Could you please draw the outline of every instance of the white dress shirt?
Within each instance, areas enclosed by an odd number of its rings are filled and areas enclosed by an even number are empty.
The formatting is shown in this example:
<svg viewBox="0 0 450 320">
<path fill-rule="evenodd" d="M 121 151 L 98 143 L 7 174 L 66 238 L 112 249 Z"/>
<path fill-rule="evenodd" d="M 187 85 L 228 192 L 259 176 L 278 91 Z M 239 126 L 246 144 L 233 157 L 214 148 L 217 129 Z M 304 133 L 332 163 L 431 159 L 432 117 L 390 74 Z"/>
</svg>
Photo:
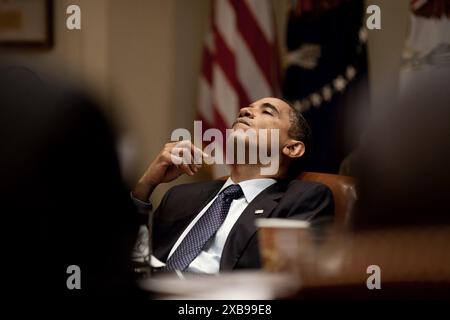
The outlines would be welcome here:
<svg viewBox="0 0 450 320">
<path fill-rule="evenodd" d="M 240 182 L 239 184 L 243 192 L 243 196 L 232 201 L 229 211 L 223 223 L 201 252 L 190 264 L 185 271 L 200 273 L 214 274 L 219 272 L 222 252 L 227 238 L 235 223 L 251 201 L 266 188 L 276 183 L 276 179 L 263 178 L 265 179 L 253 179 Z M 171 256 L 195 224 L 208 209 L 215 200 L 220 192 L 234 183 L 229 177 L 228 179 L 212 200 L 203 208 L 183 232 L 174 245 L 169 253 L 168 258 Z M 152 256 L 152 266 L 159 267 L 165 265 Z"/>
</svg>

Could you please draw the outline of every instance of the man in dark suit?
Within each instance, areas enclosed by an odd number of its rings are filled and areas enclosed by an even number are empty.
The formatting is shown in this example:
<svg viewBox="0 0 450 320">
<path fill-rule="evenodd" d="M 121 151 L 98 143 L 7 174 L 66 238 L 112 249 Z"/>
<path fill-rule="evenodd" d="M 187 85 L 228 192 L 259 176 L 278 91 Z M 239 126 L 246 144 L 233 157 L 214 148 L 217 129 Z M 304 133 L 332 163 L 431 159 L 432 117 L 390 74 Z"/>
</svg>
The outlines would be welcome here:
<svg viewBox="0 0 450 320">
<path fill-rule="evenodd" d="M 279 135 L 277 142 L 267 138 L 266 147 L 271 147 L 274 143 L 278 143 L 279 159 L 279 168 L 274 174 L 263 175 L 261 169 L 268 166 L 258 162 L 252 165 L 247 161 L 243 164 L 232 164 L 231 174 L 227 181 L 215 181 L 182 185 L 170 189 L 165 195 L 155 213 L 151 226 L 153 230 L 153 253 L 165 270 L 179 270 L 212 274 L 227 270 L 260 267 L 255 219 L 275 217 L 308 220 L 315 227 L 319 221 L 332 217 L 334 208 L 331 191 L 322 184 L 295 180 L 301 165 L 301 161 L 310 147 L 311 134 L 309 126 L 299 112 L 283 100 L 275 98 L 263 98 L 241 109 L 232 127 L 234 131 L 252 129 L 259 133 L 264 129 L 270 131 L 278 131 Z M 152 163 L 137 184 L 133 191 L 134 200 L 144 210 L 151 210 L 149 199 L 154 189 L 161 183 L 173 180 L 183 173 L 194 175 L 200 168 L 199 164 L 184 162 L 178 165 L 173 164 L 182 152 L 190 153 L 194 156 L 203 152 L 189 142 L 168 143 Z M 247 148 L 251 142 L 245 140 Z"/>
<path fill-rule="evenodd" d="M 12 270 L 4 274 L 11 283 L 10 290 L 4 289 L 10 297 L 15 293 L 24 299 L 29 295 L 32 300 L 66 296 L 81 296 L 128 295 L 135 292 L 129 259 L 138 228 L 137 215 L 121 178 L 112 133 L 98 106 L 88 97 L 70 86 L 42 79 L 41 74 L 32 71 L 23 64 L 7 60 L 0 64 L 0 149 L 1 153 L 0 168 L 1 181 L 0 186 L 2 220 L 8 231 L 8 240 L 3 243 L 12 250 L 4 253 L 5 265 Z M 70 281 L 69 277 L 79 271 L 79 277 Z M 79 270 L 74 269 L 69 266 L 77 266 Z"/>
</svg>

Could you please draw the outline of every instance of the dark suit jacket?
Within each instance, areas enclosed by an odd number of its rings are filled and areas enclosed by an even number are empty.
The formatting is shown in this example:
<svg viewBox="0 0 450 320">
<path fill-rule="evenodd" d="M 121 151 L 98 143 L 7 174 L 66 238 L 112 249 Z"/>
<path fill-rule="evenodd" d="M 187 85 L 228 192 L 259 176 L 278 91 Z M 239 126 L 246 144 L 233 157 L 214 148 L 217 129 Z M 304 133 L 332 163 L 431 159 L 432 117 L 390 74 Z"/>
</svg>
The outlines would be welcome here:
<svg viewBox="0 0 450 320">
<path fill-rule="evenodd" d="M 324 185 L 317 183 L 295 180 L 290 182 L 278 182 L 261 192 L 247 207 L 237 221 L 227 238 L 222 255 L 220 266 L 220 271 L 245 268 L 260 268 L 260 263 L 256 233 L 255 219 L 273 217 L 307 220 L 313 223 L 331 219 L 334 213 L 334 205 L 331 191 Z M 198 183 L 175 186 L 166 193 L 154 215 L 153 228 L 153 255 L 162 261 L 166 261 L 171 249 L 181 234 L 200 211 L 217 193 L 225 181 L 212 181 L 210 182 Z M 263 213 L 255 216 L 254 211 L 263 208 Z"/>
</svg>

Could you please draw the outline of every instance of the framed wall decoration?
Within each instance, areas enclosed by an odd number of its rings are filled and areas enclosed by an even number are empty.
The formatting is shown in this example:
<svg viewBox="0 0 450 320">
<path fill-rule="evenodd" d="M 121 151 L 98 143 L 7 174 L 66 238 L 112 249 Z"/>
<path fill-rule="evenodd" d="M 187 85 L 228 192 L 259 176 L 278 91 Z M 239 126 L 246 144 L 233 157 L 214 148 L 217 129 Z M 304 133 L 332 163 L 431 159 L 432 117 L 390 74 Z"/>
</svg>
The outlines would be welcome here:
<svg viewBox="0 0 450 320">
<path fill-rule="evenodd" d="M 53 44 L 53 0 L 0 0 L 0 45 L 3 47 L 12 47 L 16 48 L 21 47 L 50 48 Z"/>
</svg>

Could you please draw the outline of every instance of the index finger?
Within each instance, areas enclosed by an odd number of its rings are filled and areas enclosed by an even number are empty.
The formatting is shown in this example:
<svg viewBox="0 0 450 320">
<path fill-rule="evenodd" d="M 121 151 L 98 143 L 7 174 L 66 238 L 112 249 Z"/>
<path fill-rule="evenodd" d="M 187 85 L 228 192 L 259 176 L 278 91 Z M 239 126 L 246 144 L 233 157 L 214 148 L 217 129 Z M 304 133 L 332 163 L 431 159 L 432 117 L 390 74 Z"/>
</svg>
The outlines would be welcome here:
<svg viewBox="0 0 450 320">
<path fill-rule="evenodd" d="M 201 149 L 196 146 L 189 140 L 183 140 L 176 146 L 183 147 L 187 147 L 191 149 L 192 155 L 194 156 L 194 160 L 195 159 L 203 157 L 208 157 L 210 156 L 201 150 L 203 149 Z"/>
</svg>

